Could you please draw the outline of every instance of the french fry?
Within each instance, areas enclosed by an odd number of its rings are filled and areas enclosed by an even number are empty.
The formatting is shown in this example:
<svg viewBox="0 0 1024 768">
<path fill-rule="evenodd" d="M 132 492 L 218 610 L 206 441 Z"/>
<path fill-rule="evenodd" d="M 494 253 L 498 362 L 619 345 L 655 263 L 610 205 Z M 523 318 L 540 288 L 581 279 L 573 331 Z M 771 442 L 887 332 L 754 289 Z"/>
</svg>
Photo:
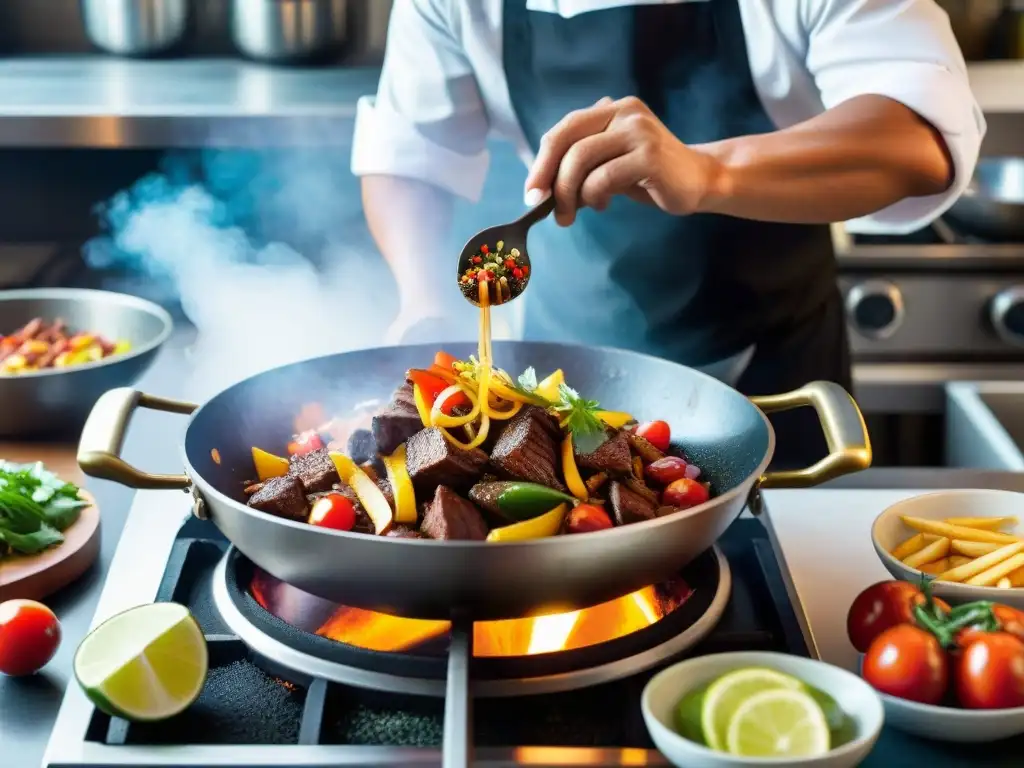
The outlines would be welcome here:
<svg viewBox="0 0 1024 768">
<path fill-rule="evenodd" d="M 1009 578 L 1005 576 L 997 581 L 996 587 L 1002 589 L 1008 589 L 1012 587 L 1011 582 Z"/>
<path fill-rule="evenodd" d="M 944 557 L 932 562 L 931 562 L 918 566 L 918 570 L 924 573 L 935 575 L 947 570 L 951 567 L 949 557 Z"/>
<path fill-rule="evenodd" d="M 974 558 L 961 555 L 950 555 L 947 559 L 949 564 L 949 568 L 956 568 L 969 562 Z"/>
<path fill-rule="evenodd" d="M 901 562 L 909 568 L 919 569 L 922 565 L 930 563 L 945 557 L 948 555 L 950 544 L 950 539 L 946 538 L 940 538 L 928 544 L 922 549 L 907 557 Z M 1020 548 L 1024 549 L 1024 543 L 1023 541 Z"/>
<path fill-rule="evenodd" d="M 1019 519 L 1015 517 L 1010 516 L 1006 517 L 962 517 L 946 518 L 945 522 L 951 525 L 955 525 L 970 528 L 997 531 L 1008 526 L 1015 525 Z"/>
<path fill-rule="evenodd" d="M 971 541 L 966 541 L 959 539 L 955 539 L 951 541 L 951 550 L 956 553 L 970 558 L 979 557 L 994 551 L 1000 547 L 1000 544 L 995 543 Z"/>
<path fill-rule="evenodd" d="M 967 580 L 965 584 L 969 586 L 976 586 L 987 587 L 995 585 L 999 580 L 1005 577 L 1016 569 L 1024 566 L 1024 553 L 1019 553 L 1010 557 Z"/>
<path fill-rule="evenodd" d="M 1010 584 L 1012 588 L 1019 588 L 1024 587 L 1024 568 L 1020 568 L 1010 573 L 1007 578 L 1010 580 Z"/>
<path fill-rule="evenodd" d="M 920 550 L 930 542 L 935 540 L 937 537 L 922 533 L 918 533 L 907 539 L 893 549 L 891 553 L 894 558 L 901 561 Z"/>
<path fill-rule="evenodd" d="M 1024 550 L 1024 542 L 1019 541 L 1003 547 L 960 566 L 948 570 L 936 576 L 936 580 L 951 582 L 965 582 L 1016 555 Z M 1001 574 L 995 580 L 1013 570 L 1012 568 Z M 1023 560 L 1015 568 L 1024 564 Z"/>
<path fill-rule="evenodd" d="M 933 534 L 942 537 L 962 540 L 1006 544 L 1018 542 L 1018 538 L 1009 534 L 948 524 L 944 522 L 909 516 L 902 516 L 902 521 L 909 527 L 920 532 Z"/>
</svg>

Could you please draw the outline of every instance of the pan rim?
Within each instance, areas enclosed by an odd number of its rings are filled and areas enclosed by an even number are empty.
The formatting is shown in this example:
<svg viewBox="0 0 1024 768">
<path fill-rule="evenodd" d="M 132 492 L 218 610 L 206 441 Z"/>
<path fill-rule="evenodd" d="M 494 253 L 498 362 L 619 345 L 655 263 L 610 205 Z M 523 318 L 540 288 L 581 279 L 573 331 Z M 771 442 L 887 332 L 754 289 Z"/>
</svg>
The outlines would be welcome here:
<svg viewBox="0 0 1024 768">
<path fill-rule="evenodd" d="M 521 541 L 495 542 L 468 540 L 443 540 L 390 537 L 321 528 L 256 510 L 232 498 L 215 487 L 198 472 L 189 459 L 187 449 L 188 432 L 203 410 L 219 398 L 264 373 L 260 373 L 236 383 L 214 395 L 193 412 L 189 418 L 179 447 L 186 475 L 207 501 L 207 510 L 211 508 L 210 497 L 247 515 L 315 535 L 335 537 L 342 541 L 387 542 L 404 546 L 470 550 L 502 548 L 507 549 L 567 546 L 566 540 L 579 539 L 574 536 L 559 536 Z M 653 529 L 659 526 L 670 525 L 686 517 L 695 517 L 707 510 L 734 501 L 739 495 L 749 493 L 751 484 L 763 475 L 774 453 L 776 439 L 773 427 L 764 412 L 740 392 L 706 373 L 679 363 L 632 350 L 555 342 L 525 342 L 508 340 L 495 342 L 496 350 L 524 343 L 537 347 L 607 352 L 675 366 L 714 386 L 730 389 L 753 408 L 767 429 L 767 443 L 764 455 L 755 469 L 731 489 L 697 506 L 668 515 L 641 522 L 588 533 L 585 538 L 591 540 L 599 535 L 608 538 L 625 530 Z M 315 356 L 272 369 L 265 373 L 303 364 L 307 362 L 345 354 Z M 437 349 L 435 344 L 419 344 L 400 347 L 406 349 Z M 371 352 L 399 347 L 373 347 L 355 352 Z"/>
</svg>

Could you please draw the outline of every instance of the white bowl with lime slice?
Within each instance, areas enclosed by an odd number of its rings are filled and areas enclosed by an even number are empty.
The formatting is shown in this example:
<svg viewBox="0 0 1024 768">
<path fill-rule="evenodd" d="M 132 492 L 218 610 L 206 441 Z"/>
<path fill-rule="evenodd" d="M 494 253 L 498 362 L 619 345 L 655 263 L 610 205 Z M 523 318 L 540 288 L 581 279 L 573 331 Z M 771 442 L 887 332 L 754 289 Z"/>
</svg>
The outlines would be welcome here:
<svg viewBox="0 0 1024 768">
<path fill-rule="evenodd" d="M 768 652 L 738 652 L 692 658 L 664 669 L 647 684 L 642 695 L 642 714 L 655 745 L 672 764 L 689 768 L 732 768 L 761 765 L 792 766 L 799 768 L 851 768 L 859 764 L 871 750 L 880 733 L 884 717 L 881 700 L 877 692 L 857 676 L 837 667 L 808 658 Z"/>
</svg>

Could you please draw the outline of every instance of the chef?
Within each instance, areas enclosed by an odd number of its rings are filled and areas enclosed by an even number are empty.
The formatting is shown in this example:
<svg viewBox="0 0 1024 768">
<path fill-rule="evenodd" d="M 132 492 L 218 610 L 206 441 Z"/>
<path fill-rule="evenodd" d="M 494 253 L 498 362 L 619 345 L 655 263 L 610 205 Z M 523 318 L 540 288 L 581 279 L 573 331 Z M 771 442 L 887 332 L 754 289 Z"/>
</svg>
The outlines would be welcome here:
<svg viewBox="0 0 1024 768">
<path fill-rule="evenodd" d="M 923 227 L 952 204 L 971 178 L 985 127 L 947 16 L 932 0 L 395 0 L 378 94 L 359 103 L 351 168 L 360 177 L 369 227 L 398 281 L 402 309 L 391 338 L 419 338 L 457 297 L 455 255 L 445 248 L 455 197 L 478 200 L 488 169 L 487 138 L 494 135 L 512 142 L 529 168 L 524 197 L 528 205 L 555 194 L 555 219 L 534 229 L 529 246 L 535 272 L 525 296 L 524 337 L 632 349 L 700 368 L 750 395 L 783 392 L 820 378 L 851 388 L 849 350 L 829 223 L 847 221 L 852 230 L 910 231 Z M 825 453 L 816 419 L 804 409 L 772 418 L 778 435 L 777 466 L 812 462 Z"/>
</svg>

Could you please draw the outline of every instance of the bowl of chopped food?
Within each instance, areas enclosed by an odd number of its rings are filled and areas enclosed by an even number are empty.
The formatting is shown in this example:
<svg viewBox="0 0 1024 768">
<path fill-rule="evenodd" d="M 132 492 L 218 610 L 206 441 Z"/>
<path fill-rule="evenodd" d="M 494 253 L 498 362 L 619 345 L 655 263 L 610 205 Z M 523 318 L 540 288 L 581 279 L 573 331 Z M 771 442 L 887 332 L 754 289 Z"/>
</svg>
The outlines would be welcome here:
<svg viewBox="0 0 1024 768">
<path fill-rule="evenodd" d="M 988 600 L 1024 609 L 1024 531 L 1018 516 L 1024 511 L 1024 494 L 1000 490 L 967 489 L 934 492 L 909 498 L 890 506 L 877 517 L 872 527 L 872 543 L 883 565 L 895 579 L 918 584 L 927 579 L 933 594 L 953 604 Z"/>
<path fill-rule="evenodd" d="M 882 581 L 865 588 L 852 602 L 847 618 L 847 633 L 853 647 L 861 654 L 860 674 L 882 697 L 887 724 L 920 737 L 953 742 L 990 742 L 1024 733 L 1024 612 L 1005 604 L 984 600 L 951 606 L 928 590 L 903 581 Z"/>
<path fill-rule="evenodd" d="M 850 672 L 814 659 L 769 652 L 736 652 L 692 658 L 669 667 L 657 674 L 645 687 L 642 697 L 642 714 L 655 745 L 672 764 L 689 768 L 732 768 L 759 765 L 778 765 L 823 768 L 845 768 L 858 765 L 869 754 L 880 733 L 884 718 L 881 699 L 872 687 Z"/>
<path fill-rule="evenodd" d="M 170 315 L 156 304 L 133 296 L 104 291 L 59 288 L 0 291 L 0 403 L 0 437 L 35 436 L 73 432 L 81 427 L 95 402 L 106 390 L 131 384 L 147 370 L 174 327 Z"/>
</svg>

